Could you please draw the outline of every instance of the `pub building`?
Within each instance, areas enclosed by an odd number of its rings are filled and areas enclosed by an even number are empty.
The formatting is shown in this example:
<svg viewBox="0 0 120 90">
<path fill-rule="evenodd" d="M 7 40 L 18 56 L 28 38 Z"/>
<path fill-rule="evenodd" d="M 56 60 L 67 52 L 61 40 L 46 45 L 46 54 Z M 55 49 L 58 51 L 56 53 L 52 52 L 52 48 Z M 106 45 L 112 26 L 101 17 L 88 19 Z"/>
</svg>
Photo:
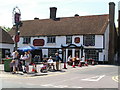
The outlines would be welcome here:
<svg viewBox="0 0 120 90">
<path fill-rule="evenodd" d="M 20 40 L 18 44 L 18 47 L 23 47 L 28 45 L 33 46 L 40 47 L 42 50 L 42 57 L 47 56 L 47 57 L 51 56 L 54 57 L 56 52 L 59 52 L 59 54 L 63 61 L 66 61 L 67 59 L 70 55 L 73 57 L 77 56 L 80 58 L 85 55 L 85 59 L 94 59 L 94 60 L 99 62 L 100 63 L 106 63 L 110 61 L 108 59 L 110 55 L 114 56 L 115 53 L 110 53 L 109 55 L 110 48 L 109 50 L 110 42 L 108 41 L 112 41 L 110 37 L 111 28 L 109 27 L 114 27 L 115 29 L 115 25 L 114 24 L 110 24 L 110 22 L 115 23 L 109 18 L 114 18 L 114 12 L 113 14 L 115 4 L 112 2 L 109 4 L 110 10 L 109 14 L 94 15 L 82 16 L 78 16 L 80 15 L 76 14 L 72 17 L 56 17 L 57 8 L 55 7 L 50 7 L 50 18 L 48 19 L 44 19 L 34 18 L 34 20 L 30 20 L 22 21 L 23 24 L 21 28 L 20 26 L 20 32 L 21 32 L 20 36 Z M 14 30 L 12 30 L 9 32 L 13 37 L 14 33 Z M 114 30 L 114 34 L 116 34 L 115 32 Z M 115 37 L 114 35 L 113 39 Z"/>
<path fill-rule="evenodd" d="M 11 36 L 4 30 L 1 28 L 0 29 L 0 40 L 1 38 L 0 43 L 0 64 L 2 60 L 2 58 L 10 57 L 10 55 L 13 51 L 14 47 L 14 41 L 13 41 Z"/>
</svg>

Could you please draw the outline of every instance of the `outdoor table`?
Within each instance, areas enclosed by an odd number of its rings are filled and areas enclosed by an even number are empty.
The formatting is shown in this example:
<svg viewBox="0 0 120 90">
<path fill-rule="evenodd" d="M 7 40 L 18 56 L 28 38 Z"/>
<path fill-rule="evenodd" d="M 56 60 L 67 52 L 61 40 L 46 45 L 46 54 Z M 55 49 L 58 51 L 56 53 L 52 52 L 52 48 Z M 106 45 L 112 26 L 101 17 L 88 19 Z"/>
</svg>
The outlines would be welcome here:
<svg viewBox="0 0 120 90">
<path fill-rule="evenodd" d="M 55 65 L 57 63 L 55 62 L 46 62 L 49 64 Z"/>
<path fill-rule="evenodd" d="M 92 64 L 92 61 L 94 61 L 94 59 L 86 59 L 88 64 Z"/>
<path fill-rule="evenodd" d="M 75 60 L 75 65 L 78 65 L 80 61 L 81 60 Z"/>
</svg>

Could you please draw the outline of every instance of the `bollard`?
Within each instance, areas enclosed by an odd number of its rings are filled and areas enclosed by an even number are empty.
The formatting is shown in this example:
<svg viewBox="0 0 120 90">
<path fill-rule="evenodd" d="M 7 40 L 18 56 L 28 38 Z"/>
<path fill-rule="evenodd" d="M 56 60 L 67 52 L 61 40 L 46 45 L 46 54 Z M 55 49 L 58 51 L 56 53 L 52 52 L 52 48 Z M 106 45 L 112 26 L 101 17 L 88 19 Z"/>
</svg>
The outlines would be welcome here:
<svg viewBox="0 0 120 90">
<path fill-rule="evenodd" d="M 66 62 L 64 62 L 64 68 L 62 69 L 67 69 L 66 64 Z"/>
<path fill-rule="evenodd" d="M 33 64 L 32 71 L 32 72 L 37 73 L 37 69 L 36 71 L 37 67 L 36 69 L 36 64 L 33 63 L 32 66 Z"/>
<path fill-rule="evenodd" d="M 82 67 L 82 64 L 80 60 L 78 66 L 78 67 Z"/>
<path fill-rule="evenodd" d="M 73 64 L 72 67 L 75 68 L 75 62 L 73 60 Z"/>
</svg>

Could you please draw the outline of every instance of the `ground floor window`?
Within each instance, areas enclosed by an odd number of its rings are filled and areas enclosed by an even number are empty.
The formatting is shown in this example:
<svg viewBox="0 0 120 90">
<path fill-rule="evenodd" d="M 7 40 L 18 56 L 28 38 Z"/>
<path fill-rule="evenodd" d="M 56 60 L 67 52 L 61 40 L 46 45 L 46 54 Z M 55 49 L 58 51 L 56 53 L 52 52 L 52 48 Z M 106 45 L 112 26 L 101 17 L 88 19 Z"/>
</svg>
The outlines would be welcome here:
<svg viewBox="0 0 120 90">
<path fill-rule="evenodd" d="M 55 57 L 55 53 L 59 52 L 58 51 L 58 49 L 48 49 L 48 57 L 53 56 L 51 57 Z"/>
<path fill-rule="evenodd" d="M 85 59 L 95 59 L 93 60 L 98 61 L 99 59 L 99 54 L 98 50 L 92 49 L 86 49 L 85 52 Z"/>
<path fill-rule="evenodd" d="M 7 54 L 10 58 L 10 49 L 2 49 L 0 50 L 2 53 L 1 54 L 2 58 L 5 58 Z"/>
</svg>

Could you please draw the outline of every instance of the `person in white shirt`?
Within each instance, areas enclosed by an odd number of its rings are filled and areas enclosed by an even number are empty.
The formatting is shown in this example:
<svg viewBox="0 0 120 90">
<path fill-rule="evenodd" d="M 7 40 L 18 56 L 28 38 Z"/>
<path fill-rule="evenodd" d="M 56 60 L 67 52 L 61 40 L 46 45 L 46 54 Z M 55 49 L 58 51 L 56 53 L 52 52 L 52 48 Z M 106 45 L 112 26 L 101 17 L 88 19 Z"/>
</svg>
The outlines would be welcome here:
<svg viewBox="0 0 120 90">
<path fill-rule="evenodd" d="M 48 62 L 49 67 L 50 66 L 53 66 L 53 70 L 55 70 L 54 63 L 52 57 L 50 55 L 50 57 L 47 62 Z"/>
<path fill-rule="evenodd" d="M 85 62 L 85 57 L 83 56 L 82 55 L 81 62 Z"/>
<path fill-rule="evenodd" d="M 16 51 L 12 53 L 12 59 L 13 59 L 11 63 L 11 67 L 13 67 L 13 73 L 17 73 L 15 72 L 18 71 L 18 65 L 19 53 Z"/>
<path fill-rule="evenodd" d="M 48 60 L 48 63 L 53 63 L 53 60 L 51 56 L 50 57 Z"/>
<path fill-rule="evenodd" d="M 82 63 L 84 63 L 84 65 L 88 66 L 87 60 L 86 62 L 84 55 L 83 57 L 82 55 L 81 62 Z"/>
<path fill-rule="evenodd" d="M 71 55 L 70 55 L 67 60 L 67 62 L 71 61 L 72 59 Z"/>
<path fill-rule="evenodd" d="M 67 64 L 70 65 L 72 65 L 72 59 L 71 55 L 70 55 L 67 60 Z"/>
</svg>

